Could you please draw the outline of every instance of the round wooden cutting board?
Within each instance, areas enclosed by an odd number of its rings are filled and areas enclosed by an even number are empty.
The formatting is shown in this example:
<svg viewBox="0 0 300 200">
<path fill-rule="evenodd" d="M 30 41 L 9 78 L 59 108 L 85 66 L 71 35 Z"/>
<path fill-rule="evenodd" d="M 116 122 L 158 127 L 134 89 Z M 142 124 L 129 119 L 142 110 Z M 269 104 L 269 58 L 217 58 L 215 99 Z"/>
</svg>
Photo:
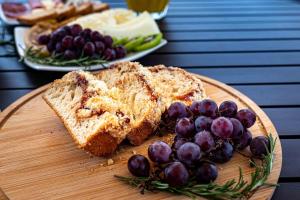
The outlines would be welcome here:
<svg viewBox="0 0 300 200">
<path fill-rule="evenodd" d="M 162 140 L 166 138 L 152 137 L 141 146 L 135 147 L 127 145 L 122 146 L 112 158 L 115 164 L 107 165 L 108 160 L 104 158 L 92 157 L 82 150 L 77 148 L 60 120 L 41 97 L 47 85 L 26 95 L 14 103 L 0 114 L 0 187 L 3 191 L 2 198 L 6 195 L 10 199 L 73 199 L 130 199 L 147 199 L 151 200 L 166 199 L 189 199 L 185 197 L 162 192 L 155 193 L 147 192 L 142 196 L 137 189 L 130 187 L 114 178 L 113 174 L 124 175 L 129 175 L 127 168 L 127 159 L 134 153 L 146 155 L 148 145 L 155 140 Z M 209 78 L 200 76 L 203 82 L 208 96 L 219 103 L 225 100 L 234 100 L 240 108 L 250 108 L 255 111 L 258 117 L 255 125 L 249 129 L 254 136 L 271 133 L 274 138 L 278 138 L 275 149 L 275 159 L 272 172 L 267 182 L 272 183 L 277 183 L 282 163 L 282 156 L 281 145 L 276 130 L 268 117 L 257 105 L 244 95 L 232 88 Z M 218 183 L 223 183 L 227 180 L 238 177 L 239 171 L 237 167 L 241 166 L 247 180 L 253 170 L 249 166 L 248 159 L 235 152 L 231 161 L 225 164 L 218 165 L 219 171 Z M 265 187 L 258 190 L 251 199 L 270 199 L 275 188 Z"/>
</svg>

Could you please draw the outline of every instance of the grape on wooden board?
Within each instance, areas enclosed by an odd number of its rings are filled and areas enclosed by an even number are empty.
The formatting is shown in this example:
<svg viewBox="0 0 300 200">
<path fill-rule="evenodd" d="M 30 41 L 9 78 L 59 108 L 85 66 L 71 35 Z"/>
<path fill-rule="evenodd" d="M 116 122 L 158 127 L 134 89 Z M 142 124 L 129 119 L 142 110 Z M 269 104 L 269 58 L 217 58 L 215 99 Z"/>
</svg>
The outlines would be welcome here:
<svg viewBox="0 0 300 200">
<path fill-rule="evenodd" d="M 148 177 L 150 173 L 150 164 L 148 160 L 145 156 L 139 155 L 133 155 L 128 161 L 128 168 L 131 173 L 135 176 L 140 177 Z"/>
<path fill-rule="evenodd" d="M 159 163 L 166 163 L 170 161 L 170 158 L 172 151 L 168 144 L 165 144 L 167 143 L 160 141 L 156 141 L 158 142 L 155 142 L 148 147 L 148 155 L 150 159 L 154 162 Z"/>
</svg>

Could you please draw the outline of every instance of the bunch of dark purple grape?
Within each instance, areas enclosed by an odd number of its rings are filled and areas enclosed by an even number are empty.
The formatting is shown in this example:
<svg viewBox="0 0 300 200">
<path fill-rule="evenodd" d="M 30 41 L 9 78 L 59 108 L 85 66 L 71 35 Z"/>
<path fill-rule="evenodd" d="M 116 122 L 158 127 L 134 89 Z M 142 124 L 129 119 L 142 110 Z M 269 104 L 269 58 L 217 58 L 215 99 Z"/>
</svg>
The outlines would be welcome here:
<svg viewBox="0 0 300 200">
<path fill-rule="evenodd" d="M 171 147 L 164 142 L 160 141 L 155 142 L 148 147 L 148 156 L 155 164 L 155 168 L 162 169 L 162 175 L 158 175 L 171 186 L 178 187 L 186 185 L 192 177 L 198 183 L 208 183 L 214 181 L 218 175 L 218 171 L 215 163 L 224 163 L 229 161 L 232 157 L 235 150 L 242 150 L 249 146 L 253 156 L 260 157 L 267 154 L 267 147 L 269 147 L 269 142 L 267 138 L 262 135 L 253 139 L 251 133 L 248 129 L 256 122 L 256 115 L 251 110 L 247 109 L 238 110 L 237 105 L 231 101 L 225 101 L 218 107 L 214 101 L 208 99 L 201 101 L 195 101 L 189 108 L 182 103 L 178 102 L 172 104 L 167 111 L 167 119 L 176 121 L 175 130 L 176 135 Z M 150 164 L 147 158 L 141 155 L 133 155 L 128 162 L 129 171 L 136 176 L 149 176 Z"/>
<path fill-rule="evenodd" d="M 82 57 L 89 57 L 101 59 L 109 61 L 125 57 L 127 52 L 125 48 L 121 45 L 113 46 L 113 38 L 107 35 L 103 35 L 97 31 L 93 31 L 89 28 L 83 29 L 79 24 L 73 24 L 75 25 L 61 27 L 53 32 L 49 35 L 40 35 L 37 40 L 40 45 L 46 45 L 49 52 L 68 60 L 78 59 Z"/>
</svg>

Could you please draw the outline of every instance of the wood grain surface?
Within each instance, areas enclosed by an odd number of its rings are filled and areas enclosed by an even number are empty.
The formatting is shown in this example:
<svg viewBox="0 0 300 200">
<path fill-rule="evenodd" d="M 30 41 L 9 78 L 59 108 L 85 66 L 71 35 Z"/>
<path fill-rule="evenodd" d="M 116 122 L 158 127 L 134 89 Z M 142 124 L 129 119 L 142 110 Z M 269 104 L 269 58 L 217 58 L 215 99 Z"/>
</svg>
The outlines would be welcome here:
<svg viewBox="0 0 300 200">
<path fill-rule="evenodd" d="M 124 144 L 112 158 L 115 161 L 113 165 L 107 166 L 107 159 L 104 158 L 92 157 L 76 147 L 60 120 L 41 98 L 42 93 L 48 87 L 46 85 L 24 96 L 0 113 L 0 186 L 7 197 L 11 199 L 129 199 L 184 199 L 184 197 L 161 192 L 159 193 L 150 193 L 148 192 L 144 195 L 139 194 L 138 190 L 116 180 L 113 176 L 114 174 L 125 175 L 129 175 L 126 164 L 128 159 L 134 152 L 145 155 L 148 145 L 153 141 L 162 139 L 168 142 L 170 138 L 169 136 L 164 138 L 152 137 L 141 146 L 135 147 Z M 219 103 L 225 100 L 233 100 L 238 103 L 239 108 L 249 108 L 255 111 L 258 117 L 257 122 L 251 129 L 253 136 L 271 134 L 275 137 L 279 137 L 271 121 L 261 109 L 251 100 L 236 90 L 224 84 L 206 77 L 200 76 L 204 83 L 205 88 L 209 97 L 215 100 Z M 226 164 L 218 165 L 219 171 L 218 183 L 223 183 L 227 180 L 238 177 L 238 166 L 241 166 L 248 180 L 248 178 L 253 169 L 249 168 L 247 159 L 235 153 L 233 159 Z M 282 161 L 282 154 L 280 142 L 278 138 L 275 150 L 275 158 L 273 170 L 268 180 L 271 183 L 277 183 L 281 169 Z M 252 199 L 270 199 L 274 191 L 274 188 L 262 188 L 253 195 Z"/>
</svg>

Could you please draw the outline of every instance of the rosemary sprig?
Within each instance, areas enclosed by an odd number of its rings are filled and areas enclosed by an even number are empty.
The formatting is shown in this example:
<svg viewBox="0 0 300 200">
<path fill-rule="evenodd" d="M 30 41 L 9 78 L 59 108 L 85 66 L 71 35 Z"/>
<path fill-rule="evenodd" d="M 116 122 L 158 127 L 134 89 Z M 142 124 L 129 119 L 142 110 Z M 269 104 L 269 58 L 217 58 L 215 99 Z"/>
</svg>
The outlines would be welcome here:
<svg viewBox="0 0 300 200">
<path fill-rule="evenodd" d="M 21 61 L 25 60 L 23 59 L 27 59 L 30 61 L 34 63 L 45 65 L 58 66 L 74 66 L 87 67 L 100 64 L 104 67 L 103 63 L 104 64 L 108 62 L 107 61 L 102 59 L 99 57 L 86 57 L 82 55 L 80 58 L 76 59 L 69 60 L 65 60 L 62 56 L 63 55 L 57 55 L 45 56 L 41 53 L 42 49 L 37 49 L 29 48 L 25 50 L 25 54 Z"/>
<path fill-rule="evenodd" d="M 135 187 L 138 187 L 142 189 L 142 194 L 144 190 L 153 191 L 164 191 L 172 193 L 184 195 L 195 199 L 198 195 L 210 199 L 218 199 L 222 200 L 229 199 L 246 199 L 250 198 L 257 189 L 262 186 L 267 186 L 271 187 L 278 186 L 277 184 L 273 184 L 265 183 L 272 169 L 274 157 L 274 150 L 277 138 L 275 140 L 270 133 L 268 138 L 270 145 L 270 149 L 266 147 L 267 149 L 267 154 L 262 159 L 262 164 L 258 165 L 255 163 L 251 163 L 255 166 L 255 171 L 251 175 L 251 179 L 249 183 L 244 180 L 244 176 L 240 167 L 239 170 L 239 177 L 238 182 L 234 179 L 227 181 L 225 184 L 221 185 L 215 183 L 203 184 L 198 184 L 192 180 L 187 186 L 176 188 L 171 186 L 166 183 L 161 179 L 156 176 L 144 177 L 127 177 L 116 175 L 115 176 L 117 179 Z"/>
</svg>

